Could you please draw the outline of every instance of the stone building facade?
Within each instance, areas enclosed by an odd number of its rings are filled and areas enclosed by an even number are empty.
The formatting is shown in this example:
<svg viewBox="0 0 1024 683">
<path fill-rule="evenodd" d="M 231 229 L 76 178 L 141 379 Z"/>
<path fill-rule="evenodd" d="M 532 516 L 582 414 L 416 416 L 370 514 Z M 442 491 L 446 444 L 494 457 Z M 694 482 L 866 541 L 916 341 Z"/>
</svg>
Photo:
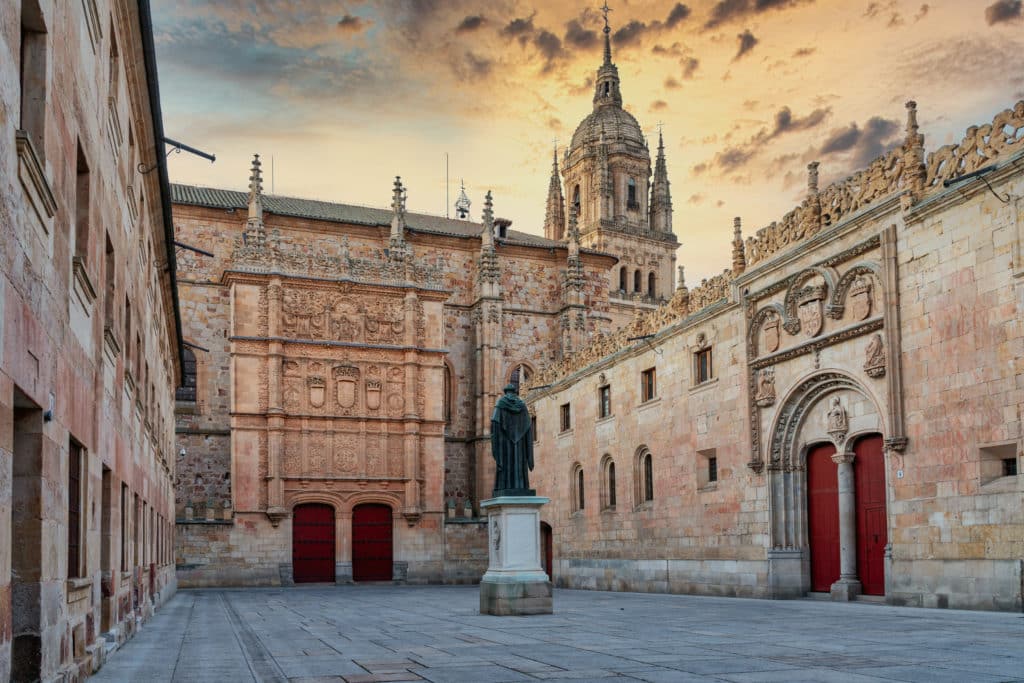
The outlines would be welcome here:
<svg viewBox="0 0 1024 683">
<path fill-rule="evenodd" d="M 0 11 L 0 108 L 4 134 L 0 139 L 0 520 L 0 680 L 80 680 L 103 664 L 107 652 L 126 640 L 177 589 L 173 560 L 174 387 L 179 383 L 179 325 L 166 172 L 148 5 L 125 0 L 16 0 Z"/>
<path fill-rule="evenodd" d="M 528 400 L 537 422 L 537 491 L 553 500 L 543 511 L 553 577 L 558 586 L 764 597 L 794 597 L 822 591 L 839 600 L 874 594 L 893 604 L 1021 610 L 1024 546 L 1024 477 L 1021 473 L 1024 358 L 1024 101 L 969 129 L 961 142 L 926 153 L 911 101 L 903 144 L 844 181 L 819 189 L 817 163 L 809 165 L 807 196 L 798 207 L 743 242 L 739 218 L 734 225 L 733 268 L 690 290 L 681 278 L 671 301 L 532 377 Z"/>
</svg>

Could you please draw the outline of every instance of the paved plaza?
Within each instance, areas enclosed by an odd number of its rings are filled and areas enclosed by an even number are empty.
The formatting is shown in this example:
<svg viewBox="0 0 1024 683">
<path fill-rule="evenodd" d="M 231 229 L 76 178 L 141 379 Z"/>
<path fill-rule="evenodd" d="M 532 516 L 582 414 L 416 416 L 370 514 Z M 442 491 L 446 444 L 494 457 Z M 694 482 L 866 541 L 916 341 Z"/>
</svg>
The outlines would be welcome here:
<svg viewBox="0 0 1024 683">
<path fill-rule="evenodd" d="M 875 604 L 816 601 L 773 601 L 669 595 L 556 590 L 554 616 L 498 617 L 478 615 L 478 589 L 474 586 L 324 586 L 298 588 L 182 591 L 151 620 L 136 637 L 111 656 L 96 681 L 180 681 L 184 682 L 287 681 L 293 683 L 430 681 L 436 683 L 496 683 L 522 681 L 643 681 L 684 683 L 690 681 L 822 681 L 862 682 L 877 681 L 970 682 L 1024 681 L 1024 615 L 889 607 Z"/>
</svg>

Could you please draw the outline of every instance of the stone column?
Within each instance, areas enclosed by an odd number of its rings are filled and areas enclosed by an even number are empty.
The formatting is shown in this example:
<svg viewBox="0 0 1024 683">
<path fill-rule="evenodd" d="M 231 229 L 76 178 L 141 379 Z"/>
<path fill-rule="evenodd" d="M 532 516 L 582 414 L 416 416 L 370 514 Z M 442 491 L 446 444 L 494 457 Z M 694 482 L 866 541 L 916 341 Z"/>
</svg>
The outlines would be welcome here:
<svg viewBox="0 0 1024 683">
<path fill-rule="evenodd" d="M 854 453 L 837 453 L 831 457 L 838 467 L 838 493 L 840 540 L 840 578 L 832 585 L 830 593 L 833 600 L 842 601 L 849 601 L 861 593 L 861 584 L 857 575 L 857 556 L 855 489 L 853 462 Z"/>
<path fill-rule="evenodd" d="M 268 468 L 268 505 L 267 514 L 274 526 L 287 515 L 287 511 L 283 506 L 283 483 L 281 469 L 281 462 L 283 458 L 283 432 L 284 424 L 283 393 L 283 345 L 281 341 L 282 289 L 281 277 L 272 277 L 267 287 L 268 317 L 268 336 L 271 340 L 268 344 L 267 368 L 268 374 L 268 408 L 267 412 L 268 440 L 267 448 Z"/>
</svg>

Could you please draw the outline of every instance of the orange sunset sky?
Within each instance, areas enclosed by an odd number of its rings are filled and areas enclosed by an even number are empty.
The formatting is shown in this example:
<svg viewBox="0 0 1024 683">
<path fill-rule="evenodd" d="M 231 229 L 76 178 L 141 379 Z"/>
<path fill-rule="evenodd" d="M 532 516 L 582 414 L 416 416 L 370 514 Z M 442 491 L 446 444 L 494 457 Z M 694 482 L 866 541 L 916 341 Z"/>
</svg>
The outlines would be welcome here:
<svg viewBox="0 0 1024 683">
<path fill-rule="evenodd" d="M 394 175 L 404 178 L 410 211 L 445 214 L 445 152 L 449 155 L 451 206 L 463 177 L 478 221 L 485 191 L 494 190 L 496 215 L 512 218 L 515 229 L 541 234 L 554 140 L 562 152 L 579 121 L 590 111 L 594 73 L 601 60 L 601 18 L 597 2 L 522 2 L 510 0 L 398 0 L 377 2 L 305 0 L 153 0 L 165 130 L 170 137 L 218 155 L 215 165 L 183 153 L 170 156 L 171 181 L 245 190 L 252 153 L 264 155 L 267 193 L 387 207 Z M 902 139 L 906 99 L 916 99 L 927 150 L 959 140 L 968 125 L 985 122 L 1024 96 L 1024 11 L 1021 0 L 851 0 L 732 0 L 710 1 L 610 0 L 613 59 L 619 67 L 625 106 L 637 117 L 656 149 L 658 124 L 662 122 L 674 205 L 674 228 L 682 244 L 678 256 L 690 285 L 729 266 L 733 216 L 741 216 L 746 235 L 778 218 L 803 196 L 808 161 L 821 161 L 822 185 L 855 171 Z"/>
</svg>

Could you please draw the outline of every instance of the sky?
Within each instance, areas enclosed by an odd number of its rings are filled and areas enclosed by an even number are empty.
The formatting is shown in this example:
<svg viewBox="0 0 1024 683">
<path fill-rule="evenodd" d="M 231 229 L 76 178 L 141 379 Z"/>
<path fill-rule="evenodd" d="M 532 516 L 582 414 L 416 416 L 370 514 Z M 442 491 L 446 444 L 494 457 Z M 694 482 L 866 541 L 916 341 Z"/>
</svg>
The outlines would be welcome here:
<svg viewBox="0 0 1024 683">
<path fill-rule="evenodd" d="M 511 218 L 516 229 L 541 235 L 554 145 L 562 152 L 579 122 L 592 110 L 593 78 L 602 58 L 601 19 L 597 1 L 443 0 L 152 0 L 165 134 L 217 156 L 214 164 L 181 152 L 168 159 L 172 182 L 245 190 L 253 153 L 263 157 L 267 193 L 381 207 L 389 207 L 393 176 L 400 175 L 408 190 L 408 210 L 443 215 L 451 212 L 463 178 L 478 221 L 486 191 L 493 190 L 496 216 Z M 679 252 L 690 285 L 731 265 L 732 217 L 742 217 L 745 236 L 779 218 L 804 196 L 807 163 L 819 160 L 822 187 L 859 169 L 902 140 L 906 100 L 915 99 L 927 151 L 960 140 L 968 125 L 985 123 L 1024 97 L 1024 0 L 611 0 L 612 51 L 620 73 L 624 106 L 636 116 L 655 149 L 659 123 L 664 135 Z"/>
</svg>

